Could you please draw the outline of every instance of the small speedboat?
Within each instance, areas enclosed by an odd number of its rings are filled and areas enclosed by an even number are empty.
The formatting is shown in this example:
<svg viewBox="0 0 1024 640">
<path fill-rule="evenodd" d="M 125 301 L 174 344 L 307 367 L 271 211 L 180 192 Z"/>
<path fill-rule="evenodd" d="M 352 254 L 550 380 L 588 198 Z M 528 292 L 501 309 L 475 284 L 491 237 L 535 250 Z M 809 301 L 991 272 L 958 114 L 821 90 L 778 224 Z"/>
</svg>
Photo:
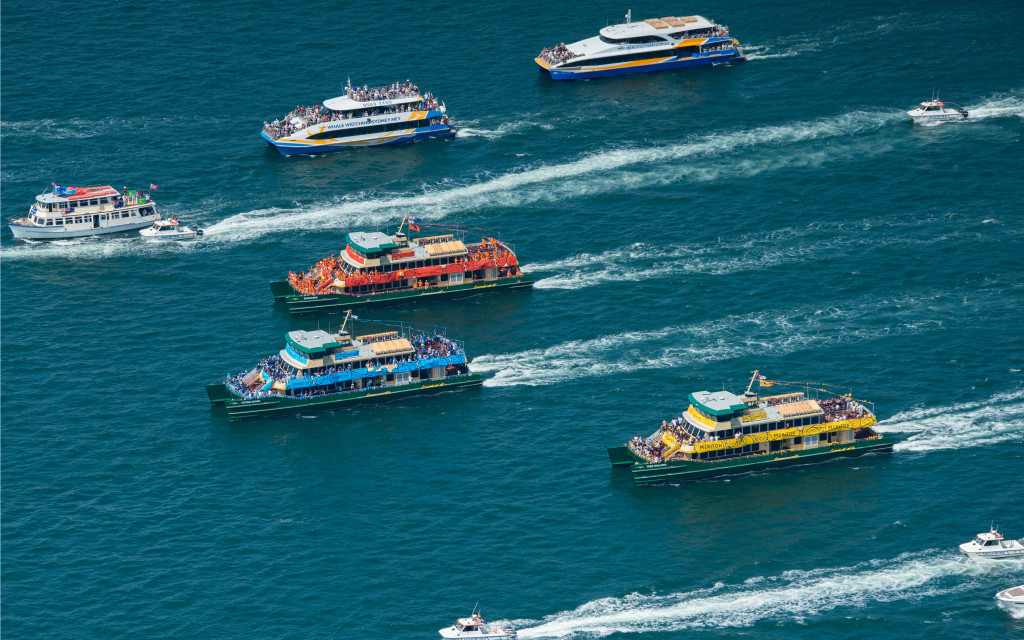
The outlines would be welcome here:
<svg viewBox="0 0 1024 640">
<path fill-rule="evenodd" d="M 907 113 L 915 123 L 920 124 L 931 122 L 939 122 L 947 120 L 958 120 L 968 117 L 968 111 L 962 108 L 948 107 L 935 96 L 929 101 L 920 103 L 920 107 L 909 111 Z"/>
<path fill-rule="evenodd" d="M 474 639 L 497 640 L 517 640 L 517 631 L 510 627 L 502 627 L 496 624 L 487 623 L 478 613 L 474 612 L 470 617 L 460 618 L 451 627 L 440 629 L 439 634 L 446 639 Z"/>
<path fill-rule="evenodd" d="M 1001 559 L 1024 558 L 1024 543 L 1020 540 L 1005 540 L 1003 535 L 998 532 L 996 527 L 991 527 L 989 532 L 978 534 L 974 540 L 959 545 L 960 551 L 972 559 Z"/>
<path fill-rule="evenodd" d="M 148 241 L 166 241 L 189 240 L 203 235 L 203 230 L 196 226 L 189 227 L 180 223 L 176 217 L 169 220 L 158 220 L 150 227 L 139 231 L 140 235 Z"/>
<path fill-rule="evenodd" d="M 999 605 L 1011 611 L 1015 611 L 1024 612 L 1024 584 L 1001 591 L 996 594 L 996 598 Z"/>
</svg>

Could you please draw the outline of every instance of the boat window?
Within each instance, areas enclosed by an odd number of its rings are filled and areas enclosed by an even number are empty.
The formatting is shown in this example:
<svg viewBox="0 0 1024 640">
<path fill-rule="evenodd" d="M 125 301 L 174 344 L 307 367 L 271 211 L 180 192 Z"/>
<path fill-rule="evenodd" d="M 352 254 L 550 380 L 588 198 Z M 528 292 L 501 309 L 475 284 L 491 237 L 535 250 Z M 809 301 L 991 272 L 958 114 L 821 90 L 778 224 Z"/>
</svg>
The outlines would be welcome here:
<svg viewBox="0 0 1024 640">
<path fill-rule="evenodd" d="M 53 226 L 53 220 L 47 220 L 46 223 L 47 226 Z"/>
</svg>

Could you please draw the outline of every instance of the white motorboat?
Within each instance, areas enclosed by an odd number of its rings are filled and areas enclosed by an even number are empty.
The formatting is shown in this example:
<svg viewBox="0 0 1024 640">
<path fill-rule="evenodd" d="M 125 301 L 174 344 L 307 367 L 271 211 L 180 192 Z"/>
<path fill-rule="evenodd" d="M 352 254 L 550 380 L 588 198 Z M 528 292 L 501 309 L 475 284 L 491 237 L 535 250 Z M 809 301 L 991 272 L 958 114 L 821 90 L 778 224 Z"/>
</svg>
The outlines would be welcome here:
<svg viewBox="0 0 1024 640">
<path fill-rule="evenodd" d="M 999 605 L 1011 611 L 1024 613 L 1024 584 L 1001 591 L 996 594 L 996 598 Z"/>
<path fill-rule="evenodd" d="M 148 241 L 172 241 L 193 239 L 203 235 L 203 230 L 197 226 L 189 227 L 180 223 L 176 217 L 169 220 L 160 220 L 155 222 L 151 227 L 140 230 L 140 235 Z"/>
<path fill-rule="evenodd" d="M 957 108 L 946 106 L 944 102 L 940 101 L 937 97 L 933 97 L 930 101 L 920 103 L 920 107 L 909 111 L 907 113 L 915 123 L 920 124 L 950 120 L 956 120 L 963 119 L 968 117 L 968 111 L 962 108 Z"/>
<path fill-rule="evenodd" d="M 1005 540 L 1003 535 L 998 532 L 996 527 L 992 527 L 989 532 L 978 534 L 974 540 L 959 545 L 960 551 L 972 559 L 1001 559 L 1024 558 L 1024 543 L 1020 540 Z"/>
<path fill-rule="evenodd" d="M 512 628 L 489 623 L 474 611 L 470 617 L 460 618 L 450 627 L 439 630 L 440 635 L 446 639 L 516 640 L 517 632 Z"/>
</svg>

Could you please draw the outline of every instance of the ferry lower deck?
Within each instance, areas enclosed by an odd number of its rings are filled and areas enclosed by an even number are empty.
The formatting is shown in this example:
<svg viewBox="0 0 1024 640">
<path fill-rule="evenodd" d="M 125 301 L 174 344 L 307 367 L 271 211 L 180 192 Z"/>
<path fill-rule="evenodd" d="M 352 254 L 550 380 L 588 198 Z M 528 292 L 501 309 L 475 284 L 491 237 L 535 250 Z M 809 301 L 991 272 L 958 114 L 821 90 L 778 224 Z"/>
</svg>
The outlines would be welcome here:
<svg viewBox="0 0 1024 640">
<path fill-rule="evenodd" d="M 417 289 L 410 287 L 372 295 L 362 295 L 339 293 L 330 293 L 318 295 L 298 295 L 288 280 L 270 281 L 270 287 L 275 300 L 285 305 L 289 313 L 296 315 L 341 311 L 356 307 L 369 306 L 388 306 L 415 301 L 453 299 L 497 291 L 527 290 L 533 287 L 533 279 L 522 274 L 495 280 L 488 280 Z"/>
</svg>

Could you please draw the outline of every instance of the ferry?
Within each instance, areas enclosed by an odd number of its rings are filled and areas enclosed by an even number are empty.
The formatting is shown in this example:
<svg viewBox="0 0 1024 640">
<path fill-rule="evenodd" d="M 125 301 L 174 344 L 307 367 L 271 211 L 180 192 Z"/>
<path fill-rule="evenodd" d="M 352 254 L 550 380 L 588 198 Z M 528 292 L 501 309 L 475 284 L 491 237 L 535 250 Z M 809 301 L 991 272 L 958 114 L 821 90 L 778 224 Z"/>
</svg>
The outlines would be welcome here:
<svg viewBox="0 0 1024 640">
<path fill-rule="evenodd" d="M 738 41 L 730 36 L 728 28 L 701 16 L 669 17 L 632 22 L 630 10 L 626 15 L 626 23 L 607 26 L 599 31 L 599 35 L 567 45 L 563 44 L 542 50 L 535 60 L 540 69 L 549 73 L 553 80 L 570 80 L 639 73 L 746 60 Z"/>
<path fill-rule="evenodd" d="M 756 371 L 742 396 L 726 391 L 699 391 L 688 395 L 689 407 L 678 417 L 665 421 L 649 438 L 634 437 L 626 445 L 607 449 L 613 467 L 629 467 L 636 484 L 706 479 L 726 475 L 767 470 L 840 458 L 892 451 L 892 441 L 876 432 L 877 419 L 865 403 L 852 399 L 851 394 L 837 395 L 826 389 L 814 388 L 834 395 L 825 399 L 812 398 L 808 384 L 769 380 Z M 773 395 L 760 395 L 761 388 L 776 385 L 805 386 L 805 390 Z M 750 390 L 759 381 L 759 393 Z"/>
<path fill-rule="evenodd" d="M 55 240 L 107 234 L 135 230 L 149 226 L 159 219 L 156 206 L 147 192 L 123 189 L 120 193 L 110 185 L 87 187 L 64 187 L 53 184 L 50 190 L 36 196 L 35 203 L 30 207 L 28 216 L 10 222 L 8 226 L 17 240 Z"/>
<path fill-rule="evenodd" d="M 284 118 L 265 123 L 260 135 L 283 155 L 324 153 L 348 148 L 400 143 L 430 138 L 456 136 L 456 130 L 450 125 L 445 105 L 429 93 L 421 93 L 417 85 L 407 82 L 378 88 L 352 87 L 349 81 L 344 95 L 326 100 L 322 105 L 298 107 Z"/>
<path fill-rule="evenodd" d="M 229 418 L 234 420 L 287 413 L 305 409 L 333 407 L 398 398 L 429 392 L 459 389 L 483 385 L 481 375 L 469 373 L 463 342 L 448 338 L 443 328 L 416 329 L 405 325 L 390 325 L 388 330 L 353 336 L 345 328 L 350 319 L 357 322 L 357 316 L 348 313 L 338 331 L 292 331 L 287 333 L 285 347 L 278 353 L 262 360 L 253 368 L 236 375 L 229 375 L 222 383 L 207 385 L 206 390 L 212 405 L 225 407 Z M 383 324 L 376 321 L 359 321 L 360 323 Z"/>
<path fill-rule="evenodd" d="M 348 309 L 354 306 L 385 303 L 392 304 L 417 300 L 459 297 L 483 292 L 512 290 L 532 287 L 532 280 L 521 272 L 514 247 L 500 239 L 484 235 L 474 242 L 467 242 L 466 230 L 460 227 L 437 226 L 454 232 L 412 237 L 402 231 L 408 223 L 409 233 L 422 231 L 420 219 L 406 215 L 394 236 L 381 232 L 354 232 L 346 235 L 346 246 L 337 256 L 331 255 L 300 274 L 290 272 L 286 280 L 271 281 L 270 286 L 275 300 L 283 301 L 292 315 Z"/>
</svg>

